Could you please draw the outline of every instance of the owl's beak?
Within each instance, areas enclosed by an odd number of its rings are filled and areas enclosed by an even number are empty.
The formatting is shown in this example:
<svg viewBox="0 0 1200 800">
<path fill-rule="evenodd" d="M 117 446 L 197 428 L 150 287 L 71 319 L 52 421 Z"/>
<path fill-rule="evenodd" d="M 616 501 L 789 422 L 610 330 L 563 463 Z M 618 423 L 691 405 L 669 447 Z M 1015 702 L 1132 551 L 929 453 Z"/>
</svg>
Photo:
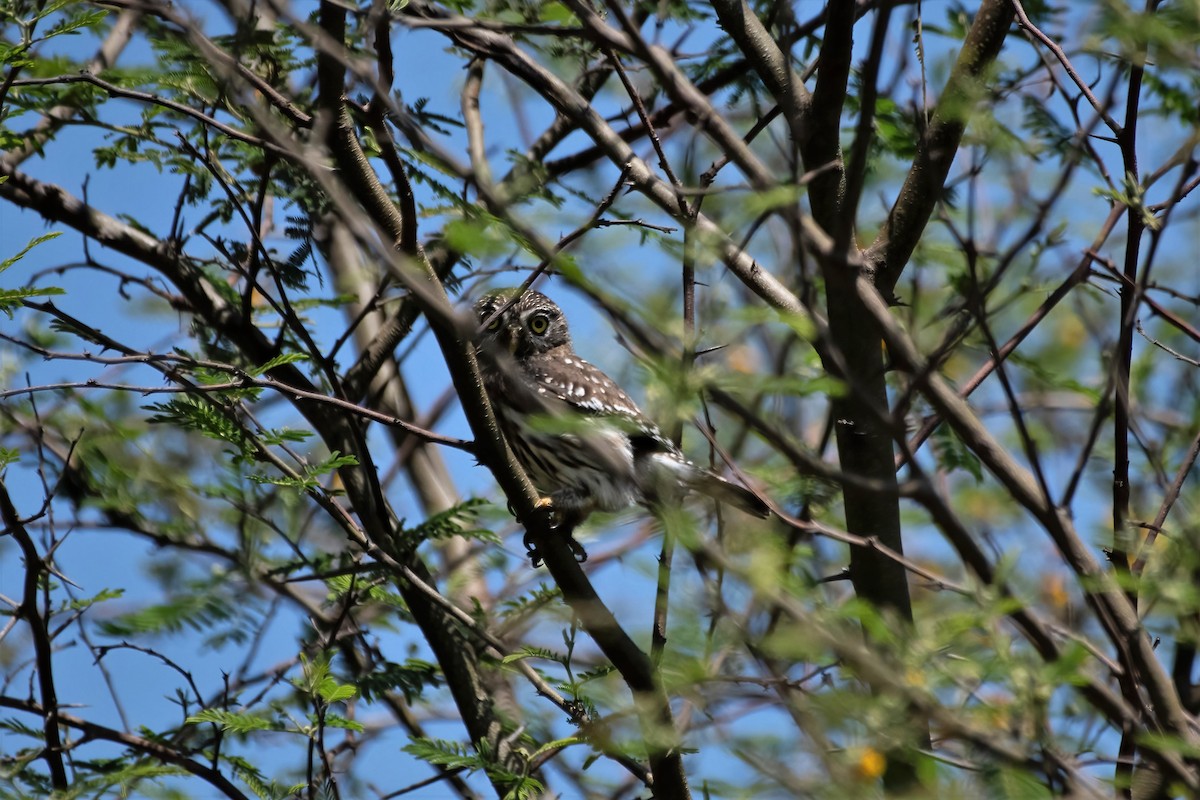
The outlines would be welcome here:
<svg viewBox="0 0 1200 800">
<path fill-rule="evenodd" d="M 518 327 L 509 327 L 507 331 L 507 345 L 511 355 L 515 356 L 515 352 L 518 347 L 520 331 Z"/>
</svg>

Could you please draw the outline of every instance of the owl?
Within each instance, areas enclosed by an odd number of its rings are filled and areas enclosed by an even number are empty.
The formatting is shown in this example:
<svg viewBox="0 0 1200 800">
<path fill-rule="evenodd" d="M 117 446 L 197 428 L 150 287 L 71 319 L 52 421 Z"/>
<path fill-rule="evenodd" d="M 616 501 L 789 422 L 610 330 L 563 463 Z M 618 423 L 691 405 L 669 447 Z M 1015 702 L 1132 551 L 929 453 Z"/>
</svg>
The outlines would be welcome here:
<svg viewBox="0 0 1200 800">
<path fill-rule="evenodd" d="M 506 288 L 481 297 L 473 307 L 481 328 L 477 343 L 483 380 L 502 432 L 538 491 L 550 499 L 558 524 L 569 532 L 593 511 L 617 511 L 633 505 L 677 504 L 689 492 L 700 492 L 760 518 L 769 516 L 768 506 L 753 493 L 689 461 L 611 378 L 575 353 L 564 314 L 556 304 L 539 291 L 527 290 L 505 309 L 519 290 Z"/>
</svg>

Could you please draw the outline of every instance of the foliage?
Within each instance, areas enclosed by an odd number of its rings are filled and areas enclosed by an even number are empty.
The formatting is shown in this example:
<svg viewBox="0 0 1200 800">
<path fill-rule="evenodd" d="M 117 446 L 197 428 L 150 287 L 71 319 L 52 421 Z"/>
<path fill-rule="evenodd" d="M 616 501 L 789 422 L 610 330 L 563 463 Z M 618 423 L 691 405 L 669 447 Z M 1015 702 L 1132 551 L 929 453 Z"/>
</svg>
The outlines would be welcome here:
<svg viewBox="0 0 1200 800">
<path fill-rule="evenodd" d="M 1195 242 L 1200 19 L 1193 3 L 739 3 L 420 0 L 380 3 L 14 2 L 0 3 L 0 312 L 0 513 L 2 797 L 437 797 L 726 798 L 1199 796 L 1200 533 L 1192 507 L 1200 409 Z M 465 307 L 482 291 L 535 276 L 571 317 L 576 350 L 617 378 L 693 459 L 764 493 L 775 514 L 762 522 L 698 497 L 675 507 L 594 514 L 580 527 L 544 511 L 487 416 Z M 562 437 L 589 436 L 594 421 L 539 417 L 535 424 Z"/>
</svg>

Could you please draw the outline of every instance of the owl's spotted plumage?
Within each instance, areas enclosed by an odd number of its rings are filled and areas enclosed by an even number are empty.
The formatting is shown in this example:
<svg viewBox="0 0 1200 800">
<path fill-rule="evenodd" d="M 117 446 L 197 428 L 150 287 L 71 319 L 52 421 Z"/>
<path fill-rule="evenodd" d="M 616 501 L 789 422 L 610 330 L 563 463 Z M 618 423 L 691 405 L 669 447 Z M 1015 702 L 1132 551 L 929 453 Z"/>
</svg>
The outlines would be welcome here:
<svg viewBox="0 0 1200 800">
<path fill-rule="evenodd" d="M 574 353 L 565 316 L 554 302 L 539 292 L 528 290 L 502 312 L 517 290 L 494 291 L 475 302 L 476 318 L 484 327 L 480 335 L 481 367 L 486 389 L 505 437 L 540 492 L 549 496 L 560 519 L 572 528 L 594 510 L 615 511 L 636 503 L 673 503 L 689 490 L 699 491 L 762 518 L 769 514 L 767 507 L 756 495 L 689 461 L 609 376 Z"/>
</svg>

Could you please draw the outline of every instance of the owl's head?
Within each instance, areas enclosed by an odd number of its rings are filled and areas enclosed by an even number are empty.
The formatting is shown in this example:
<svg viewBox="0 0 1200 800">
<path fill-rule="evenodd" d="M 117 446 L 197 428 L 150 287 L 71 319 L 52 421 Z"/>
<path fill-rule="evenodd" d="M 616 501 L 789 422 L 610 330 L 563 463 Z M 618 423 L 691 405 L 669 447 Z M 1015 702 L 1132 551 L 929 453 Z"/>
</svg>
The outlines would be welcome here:
<svg viewBox="0 0 1200 800">
<path fill-rule="evenodd" d="M 497 316 L 496 311 L 505 306 L 519 290 L 514 288 L 491 291 L 475 302 L 474 309 L 478 323 L 485 326 L 478 339 L 481 346 L 510 354 L 519 361 L 564 346 L 569 350 L 571 342 L 566 320 L 558 306 L 542 293 L 528 289 L 510 306 Z"/>
</svg>

